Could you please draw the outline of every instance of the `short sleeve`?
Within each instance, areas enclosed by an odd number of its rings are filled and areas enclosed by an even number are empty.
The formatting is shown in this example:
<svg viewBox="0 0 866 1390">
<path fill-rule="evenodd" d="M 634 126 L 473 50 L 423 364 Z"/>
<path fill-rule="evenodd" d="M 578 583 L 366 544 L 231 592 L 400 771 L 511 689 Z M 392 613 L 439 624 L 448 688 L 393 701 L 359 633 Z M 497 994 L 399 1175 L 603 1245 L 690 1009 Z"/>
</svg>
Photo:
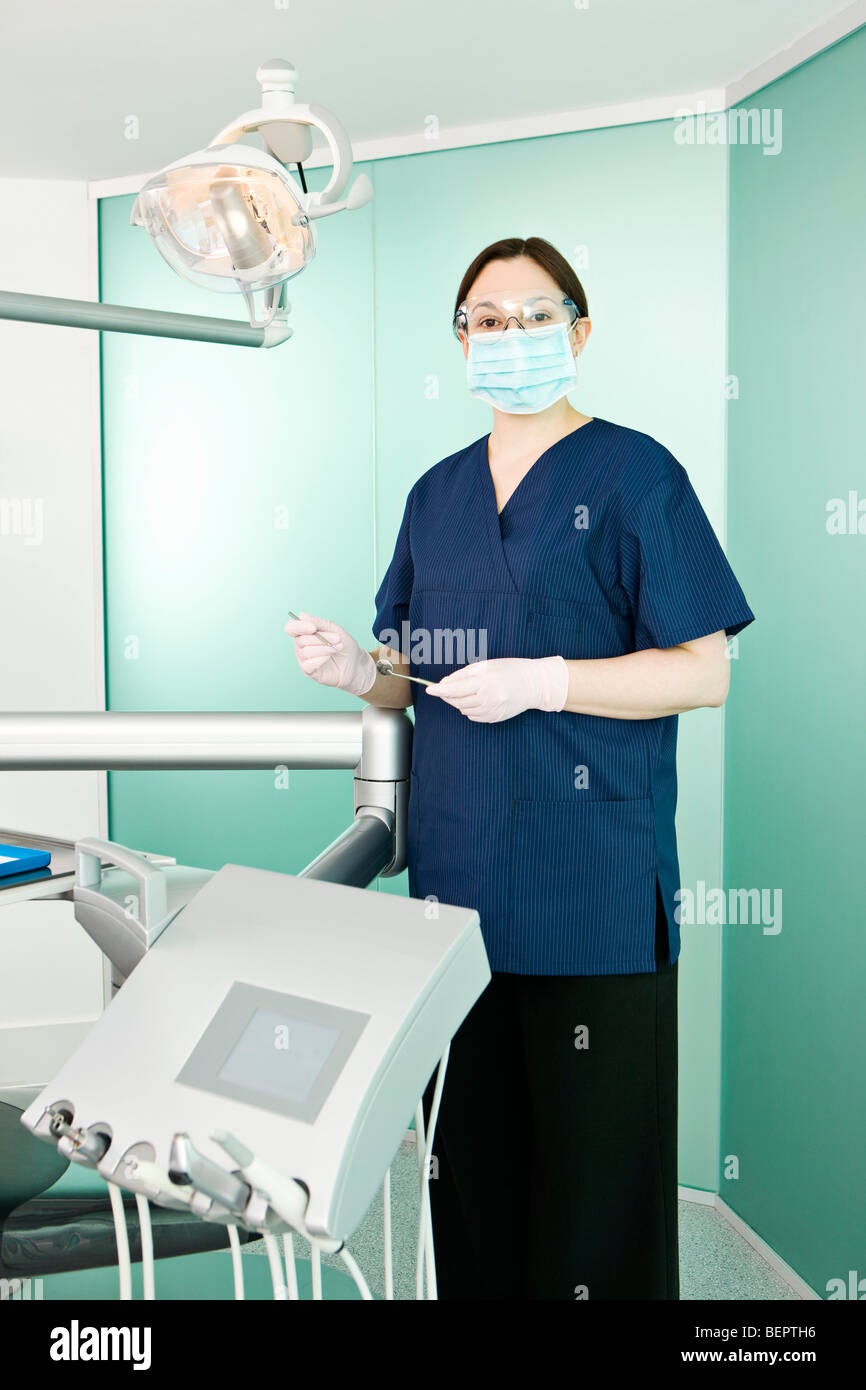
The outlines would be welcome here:
<svg viewBox="0 0 866 1390">
<path fill-rule="evenodd" d="M 724 629 L 728 637 L 736 634 L 755 619 L 684 468 L 674 460 L 670 472 L 647 492 L 623 519 L 619 547 L 619 584 L 627 595 L 634 617 L 636 650 L 671 647 Z"/>
<path fill-rule="evenodd" d="M 410 542 L 410 526 L 414 493 L 414 489 L 408 496 L 392 559 L 375 598 L 376 615 L 372 631 L 379 642 L 395 650 L 401 650 L 401 634 L 406 630 L 403 625 L 409 623 L 409 605 L 413 586 L 414 572 Z"/>
</svg>

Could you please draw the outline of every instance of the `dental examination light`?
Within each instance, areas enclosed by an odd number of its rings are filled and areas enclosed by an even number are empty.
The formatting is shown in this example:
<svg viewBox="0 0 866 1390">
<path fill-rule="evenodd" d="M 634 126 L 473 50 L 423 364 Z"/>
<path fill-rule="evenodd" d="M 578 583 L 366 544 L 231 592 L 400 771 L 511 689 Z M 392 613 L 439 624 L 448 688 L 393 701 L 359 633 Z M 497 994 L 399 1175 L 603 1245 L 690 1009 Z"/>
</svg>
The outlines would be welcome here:
<svg viewBox="0 0 866 1390">
<path fill-rule="evenodd" d="M 359 175 L 343 199 L 352 171 L 351 145 L 338 120 L 322 107 L 295 104 L 296 69 L 288 62 L 274 59 L 258 69 L 257 77 L 262 89 L 262 106 L 243 114 L 219 132 L 207 149 L 178 160 L 148 181 L 137 197 L 130 220 L 147 231 L 162 256 L 178 273 L 200 287 L 244 294 L 252 326 L 264 326 L 285 315 L 284 292 L 275 290 L 304 269 L 316 253 L 313 221 L 341 210 L 360 207 L 372 198 L 372 186 L 366 175 Z M 302 166 L 312 152 L 314 127 L 325 135 L 333 161 L 332 175 L 322 192 L 308 192 Z M 259 290 L 265 293 L 266 318 L 258 324 L 253 296 Z M 240 142 L 244 136 L 258 132 L 266 152 Z M 284 167 L 290 163 L 298 166 L 300 188 Z"/>
<path fill-rule="evenodd" d="M 290 338 L 286 282 L 304 270 L 316 254 L 315 219 L 365 205 L 374 195 L 369 178 L 361 173 L 349 187 L 352 170 L 351 144 L 339 120 L 322 107 L 295 103 L 296 70 L 291 63 L 277 59 L 265 63 L 256 74 L 262 89 L 262 106 L 241 115 L 219 132 L 207 148 L 180 158 L 148 180 L 136 198 L 129 221 L 144 229 L 165 261 L 184 278 L 202 288 L 243 295 L 250 323 L 24 294 L 0 293 L 0 318 L 253 346 L 272 347 Z M 334 167 L 325 188 L 317 192 L 308 191 L 302 166 L 312 153 L 314 128 L 324 134 Z M 259 135 L 265 150 L 242 142 L 250 133 Z M 263 318 L 257 317 L 254 295 L 263 295 Z M 289 164 L 297 166 L 299 183 L 286 169 Z"/>
</svg>

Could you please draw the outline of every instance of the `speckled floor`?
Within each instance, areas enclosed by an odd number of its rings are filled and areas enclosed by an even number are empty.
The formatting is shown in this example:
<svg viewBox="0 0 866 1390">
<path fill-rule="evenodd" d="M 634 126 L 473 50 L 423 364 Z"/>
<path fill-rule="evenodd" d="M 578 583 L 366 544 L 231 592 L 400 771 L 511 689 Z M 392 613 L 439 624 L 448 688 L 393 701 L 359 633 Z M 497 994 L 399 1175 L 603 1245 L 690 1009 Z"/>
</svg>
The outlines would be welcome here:
<svg viewBox="0 0 866 1390">
<path fill-rule="evenodd" d="M 801 1300 L 752 1247 L 735 1231 L 714 1207 L 680 1200 L 679 1217 L 681 1300 Z M 392 1238 L 395 1300 L 415 1299 L 415 1247 L 418 1206 L 417 1166 L 414 1146 L 403 1144 L 391 1169 Z M 369 1285 L 373 1298 L 384 1299 L 382 1191 L 348 1246 Z M 265 1255 L 262 1241 L 244 1247 L 244 1254 Z M 339 1258 L 325 1256 L 322 1263 L 346 1270 Z M 295 1241 L 300 1255 L 303 1242 Z"/>
</svg>

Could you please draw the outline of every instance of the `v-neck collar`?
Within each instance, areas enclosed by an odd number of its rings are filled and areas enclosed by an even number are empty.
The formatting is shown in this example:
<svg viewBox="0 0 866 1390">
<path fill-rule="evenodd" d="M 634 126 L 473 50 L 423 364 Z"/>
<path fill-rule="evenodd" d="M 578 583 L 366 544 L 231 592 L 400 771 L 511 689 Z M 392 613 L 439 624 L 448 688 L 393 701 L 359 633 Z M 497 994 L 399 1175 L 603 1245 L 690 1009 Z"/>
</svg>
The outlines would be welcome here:
<svg viewBox="0 0 866 1390">
<path fill-rule="evenodd" d="M 599 417 L 593 417 L 589 421 L 569 432 L 557 440 L 539 455 L 511 492 L 503 505 L 502 509 L 498 510 L 495 488 L 490 470 L 488 445 L 489 446 L 490 433 L 485 436 L 482 442 L 482 457 L 489 477 L 494 506 L 498 518 L 502 517 L 506 509 L 523 486 L 536 470 L 538 466 L 553 450 L 596 422 Z"/>
<path fill-rule="evenodd" d="M 600 417 L 593 417 L 590 421 L 563 436 L 540 454 L 509 496 L 502 509 L 498 511 L 495 488 L 489 464 L 488 447 L 489 433 L 479 440 L 476 447 L 476 485 L 495 570 L 500 581 L 509 592 L 518 592 L 518 587 L 506 562 L 500 519 L 522 488 L 525 494 L 528 490 L 525 485 L 549 454 L 596 423 L 600 423 Z"/>
</svg>

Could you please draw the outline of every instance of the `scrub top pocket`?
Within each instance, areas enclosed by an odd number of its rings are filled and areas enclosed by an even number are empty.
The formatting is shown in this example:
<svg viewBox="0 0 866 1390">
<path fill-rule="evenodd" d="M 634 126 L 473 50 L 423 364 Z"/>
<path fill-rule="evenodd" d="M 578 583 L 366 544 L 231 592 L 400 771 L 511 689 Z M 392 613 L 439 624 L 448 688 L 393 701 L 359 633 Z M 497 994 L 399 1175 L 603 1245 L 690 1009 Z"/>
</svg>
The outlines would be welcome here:
<svg viewBox="0 0 866 1390">
<path fill-rule="evenodd" d="M 580 660 L 583 654 L 582 645 L 583 619 L 573 606 L 570 611 L 562 612 L 552 611 L 540 600 L 537 606 L 531 604 L 526 619 L 524 648 L 517 655 L 528 658 L 535 659 L 558 655 L 567 660 Z"/>
<path fill-rule="evenodd" d="M 636 951 L 645 957 L 648 971 L 654 968 L 656 845 L 652 798 L 648 797 L 629 800 L 601 801 L 546 801 L 516 800 L 512 804 L 509 846 L 509 888 L 508 969 L 529 973 L 525 959 L 530 948 L 539 973 L 544 973 L 545 959 L 560 960 L 564 951 L 572 961 L 574 973 L 614 973 L 632 969 Z M 610 925 L 603 940 L 593 929 L 599 919 Z"/>
</svg>

